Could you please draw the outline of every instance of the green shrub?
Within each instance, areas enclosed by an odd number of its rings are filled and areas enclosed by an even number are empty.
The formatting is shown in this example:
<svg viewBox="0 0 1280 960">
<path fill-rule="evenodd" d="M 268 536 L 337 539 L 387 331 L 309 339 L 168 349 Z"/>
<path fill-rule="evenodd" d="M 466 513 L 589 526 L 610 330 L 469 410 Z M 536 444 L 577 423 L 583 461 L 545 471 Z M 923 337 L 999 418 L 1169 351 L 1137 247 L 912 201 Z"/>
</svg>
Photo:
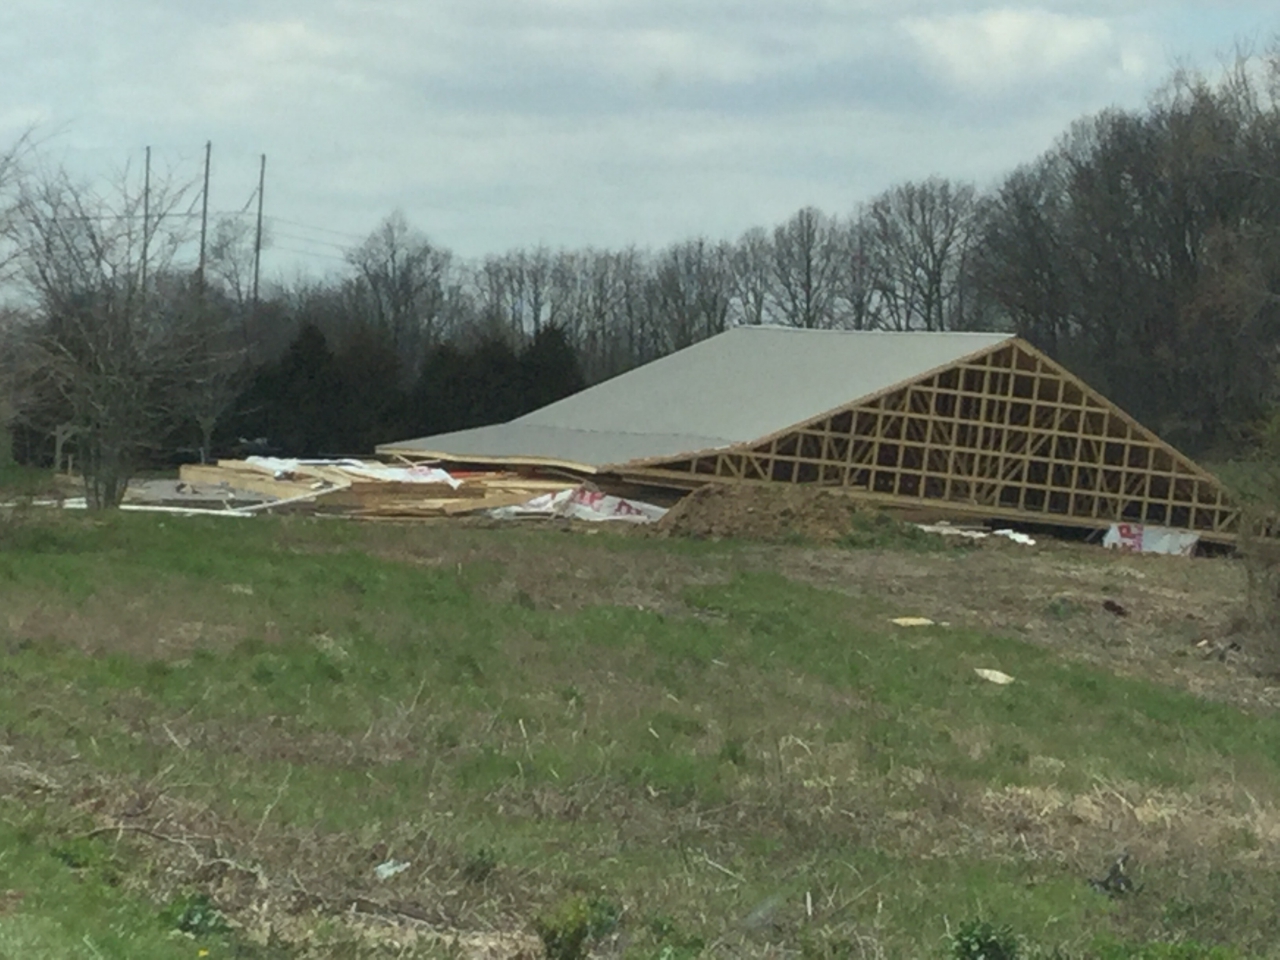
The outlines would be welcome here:
<svg viewBox="0 0 1280 960">
<path fill-rule="evenodd" d="M 883 549 L 944 550 L 955 546 L 941 536 L 927 532 L 912 524 L 904 522 L 886 513 L 857 511 L 852 514 L 850 530 L 839 542 L 841 546 L 852 549 Z"/>
<path fill-rule="evenodd" d="M 955 960 L 1019 960 L 1020 952 L 1018 940 L 1009 927 L 996 927 L 987 921 L 972 920 L 962 924 L 952 938 L 951 957 Z"/>
<path fill-rule="evenodd" d="M 205 893 L 193 893 L 176 897 L 162 913 L 162 919 L 173 928 L 198 937 L 226 933 L 229 928 L 225 917 Z"/>
<path fill-rule="evenodd" d="M 741 768 L 749 765 L 744 741 L 740 738 L 728 738 L 722 745 L 719 754 L 719 759 Z"/>
<path fill-rule="evenodd" d="M 621 915 L 620 907 L 610 902 L 598 899 L 588 901 L 580 896 L 563 901 L 555 910 L 535 920 L 535 929 L 544 946 L 546 960 L 584 960 L 588 955 L 588 944 L 609 935 L 616 929 Z"/>
<path fill-rule="evenodd" d="M 673 919 L 663 916 L 651 918 L 647 925 L 650 934 L 658 945 L 658 951 L 652 955 L 655 960 L 696 960 L 704 951 L 705 943 L 701 938 L 683 933 Z"/>
</svg>

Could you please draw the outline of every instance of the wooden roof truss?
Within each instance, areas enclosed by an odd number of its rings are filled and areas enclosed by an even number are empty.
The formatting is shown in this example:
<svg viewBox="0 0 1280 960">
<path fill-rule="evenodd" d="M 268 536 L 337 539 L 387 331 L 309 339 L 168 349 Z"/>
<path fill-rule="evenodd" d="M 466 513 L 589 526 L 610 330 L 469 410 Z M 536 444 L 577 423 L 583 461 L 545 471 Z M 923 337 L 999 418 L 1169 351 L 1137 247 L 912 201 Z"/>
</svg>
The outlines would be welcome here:
<svg viewBox="0 0 1280 960">
<path fill-rule="evenodd" d="M 1011 340 L 758 441 L 668 460 L 625 465 L 624 475 L 635 480 L 693 486 L 708 482 L 776 482 L 845 488 L 884 505 L 911 508 L 935 506 L 976 516 L 1098 528 L 1117 522 L 1138 522 L 1196 531 L 1211 540 L 1234 540 L 1240 515 L 1217 480 L 1042 353 L 1021 340 Z"/>
</svg>

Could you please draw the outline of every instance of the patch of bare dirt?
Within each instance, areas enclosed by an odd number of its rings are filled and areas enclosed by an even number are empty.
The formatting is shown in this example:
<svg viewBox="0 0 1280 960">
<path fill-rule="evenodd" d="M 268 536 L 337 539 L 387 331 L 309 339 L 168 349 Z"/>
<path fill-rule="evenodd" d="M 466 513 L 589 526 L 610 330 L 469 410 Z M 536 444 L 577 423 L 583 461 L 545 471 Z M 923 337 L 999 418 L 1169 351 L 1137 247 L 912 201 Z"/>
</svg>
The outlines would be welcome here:
<svg viewBox="0 0 1280 960">
<path fill-rule="evenodd" d="M 850 534 L 860 508 L 854 500 L 841 492 L 794 485 L 745 485 L 711 484 L 694 491 L 673 507 L 656 527 L 661 534 L 706 539 L 738 539 L 778 542 L 797 539 L 822 543 L 835 542 Z"/>
<path fill-rule="evenodd" d="M 192 618 L 190 607 L 179 598 L 168 597 L 156 591 L 140 597 L 124 598 L 109 594 L 95 595 L 76 605 L 50 602 L 48 598 L 34 592 L 11 596 L 8 606 L 0 615 L 0 629 L 13 647 L 35 642 L 63 644 L 90 654 L 111 652 L 174 660 L 190 656 L 195 649 L 232 647 L 247 635 L 242 625 L 213 622 Z"/>
<path fill-rule="evenodd" d="M 1250 708 L 1280 708 L 1280 685 L 1256 674 L 1262 650 L 1239 630 L 1247 585 L 1243 563 L 1231 558 L 1201 559 L 1111 553 L 1095 546 L 1043 540 L 1032 548 L 992 539 L 980 549 L 934 553 L 879 550 L 802 549 L 762 547 L 748 554 L 751 565 L 779 572 L 789 578 L 857 596 L 889 607 L 893 616 L 923 616 L 950 625 L 1012 635 L 1127 675 L 1178 686 L 1196 694 Z"/>
</svg>

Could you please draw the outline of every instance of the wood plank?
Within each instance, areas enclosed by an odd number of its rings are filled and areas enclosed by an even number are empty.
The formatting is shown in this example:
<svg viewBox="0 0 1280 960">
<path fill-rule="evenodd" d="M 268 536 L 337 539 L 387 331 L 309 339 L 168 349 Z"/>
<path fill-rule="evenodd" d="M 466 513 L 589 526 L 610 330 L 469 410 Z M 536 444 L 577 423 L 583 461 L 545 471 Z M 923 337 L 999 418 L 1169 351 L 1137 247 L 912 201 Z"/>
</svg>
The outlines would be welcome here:
<svg viewBox="0 0 1280 960">
<path fill-rule="evenodd" d="M 223 486 L 276 499 L 284 499 L 311 492 L 315 489 L 312 482 L 277 480 L 263 473 L 239 471 L 212 465 L 186 464 L 179 467 L 179 479 L 194 486 Z"/>
</svg>

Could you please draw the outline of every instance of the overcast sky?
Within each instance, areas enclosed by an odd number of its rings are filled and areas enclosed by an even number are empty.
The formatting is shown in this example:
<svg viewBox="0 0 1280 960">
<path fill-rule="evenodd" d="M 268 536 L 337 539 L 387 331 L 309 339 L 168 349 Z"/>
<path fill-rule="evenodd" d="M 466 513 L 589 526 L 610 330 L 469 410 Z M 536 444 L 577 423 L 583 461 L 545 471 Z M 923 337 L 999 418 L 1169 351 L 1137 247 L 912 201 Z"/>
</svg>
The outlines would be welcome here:
<svg viewBox="0 0 1280 960">
<path fill-rule="evenodd" d="M 1280 27 L 1274 2 L 1012 2 L 997 6 L 953 0 L 214 0 L 0 0 L 0 137 L 9 140 L 34 123 L 51 151 L 83 174 L 109 174 L 153 147 L 154 163 L 184 179 L 198 175 L 205 139 L 213 140 L 212 206 L 217 210 L 243 208 L 257 184 L 257 154 L 267 153 L 266 205 L 277 244 L 263 261 L 273 271 L 338 268 L 341 252 L 396 207 L 434 240 L 469 258 L 540 243 L 556 247 L 659 245 L 697 235 L 732 239 L 752 225 L 772 225 L 806 204 L 842 214 L 896 182 L 935 173 L 985 184 L 1048 147 L 1074 118 L 1110 105 L 1139 106 L 1179 62 L 1210 70 L 1243 38 L 1264 46 Z"/>
</svg>

